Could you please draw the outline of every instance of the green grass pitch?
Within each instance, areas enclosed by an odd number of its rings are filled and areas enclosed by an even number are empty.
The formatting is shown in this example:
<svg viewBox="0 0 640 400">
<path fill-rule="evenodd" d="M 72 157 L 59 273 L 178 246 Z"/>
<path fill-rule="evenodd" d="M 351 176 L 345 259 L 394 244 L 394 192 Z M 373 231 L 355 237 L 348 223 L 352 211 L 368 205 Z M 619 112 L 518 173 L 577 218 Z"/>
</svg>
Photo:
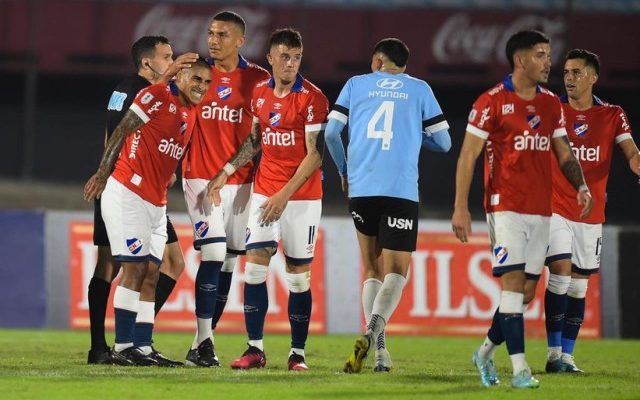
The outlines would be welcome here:
<svg viewBox="0 0 640 400">
<path fill-rule="evenodd" d="M 89 332 L 29 330 L 0 330 L 0 399 L 87 399 L 154 399 L 158 400 L 277 399 L 510 399 L 561 400 L 580 399 L 640 399 L 640 341 L 620 340 L 583 340 L 578 343 L 575 354 L 578 365 L 586 371 L 584 375 L 544 374 L 546 347 L 543 340 L 527 340 L 527 357 L 534 373 L 541 383 L 540 389 L 515 390 L 510 387 L 510 363 L 504 347 L 499 350 L 496 360 L 502 385 L 494 388 L 483 388 L 470 361 L 471 353 L 483 338 L 452 338 L 388 337 L 388 345 L 395 364 L 393 372 L 386 374 L 373 374 L 371 358 L 362 374 L 349 375 L 340 372 L 356 336 L 311 336 L 307 345 L 307 361 L 311 370 L 304 373 L 288 372 L 286 366 L 289 338 L 282 335 L 266 336 L 267 367 L 261 370 L 233 371 L 227 365 L 245 350 L 245 337 L 241 335 L 217 335 L 216 348 L 223 367 L 215 369 L 189 368 L 174 369 L 86 366 Z M 155 340 L 156 346 L 168 356 L 183 359 L 193 336 L 185 334 L 156 333 Z"/>
</svg>

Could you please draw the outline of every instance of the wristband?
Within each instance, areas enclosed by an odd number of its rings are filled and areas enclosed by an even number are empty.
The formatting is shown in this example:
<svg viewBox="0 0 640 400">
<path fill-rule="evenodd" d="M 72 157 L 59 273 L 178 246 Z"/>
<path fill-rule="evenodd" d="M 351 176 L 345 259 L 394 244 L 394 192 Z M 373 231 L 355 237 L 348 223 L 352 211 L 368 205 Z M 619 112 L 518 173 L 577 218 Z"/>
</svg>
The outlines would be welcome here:
<svg viewBox="0 0 640 400">
<path fill-rule="evenodd" d="M 229 176 L 233 175 L 235 173 L 236 169 L 232 164 L 228 163 L 226 163 L 223 167 L 223 171 Z"/>
</svg>

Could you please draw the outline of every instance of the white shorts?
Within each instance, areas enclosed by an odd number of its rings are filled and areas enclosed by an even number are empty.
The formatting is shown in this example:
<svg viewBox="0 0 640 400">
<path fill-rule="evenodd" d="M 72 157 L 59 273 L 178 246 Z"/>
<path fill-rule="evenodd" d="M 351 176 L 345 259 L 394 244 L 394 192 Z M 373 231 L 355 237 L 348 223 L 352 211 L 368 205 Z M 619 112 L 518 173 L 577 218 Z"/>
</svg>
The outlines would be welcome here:
<svg viewBox="0 0 640 400">
<path fill-rule="evenodd" d="M 135 262 L 152 261 L 160 266 L 167 238 L 167 227 L 166 206 L 159 207 L 145 200 L 110 176 L 101 197 L 101 210 L 114 260 L 122 262 Z"/>
<path fill-rule="evenodd" d="M 518 270 L 523 270 L 528 279 L 538 280 L 543 268 L 547 250 L 549 235 L 549 217 L 538 215 L 524 214 L 508 211 L 501 211 L 487 214 L 492 252 L 493 276 L 500 276 L 506 272 Z"/>
<path fill-rule="evenodd" d="M 215 243 L 226 243 L 226 238 L 222 206 L 214 207 L 207 196 L 207 186 L 209 181 L 205 179 L 183 179 L 183 190 L 188 213 L 192 223 L 194 242 L 194 246 L 198 251 L 203 244 Z"/>
<path fill-rule="evenodd" d="M 602 242 L 602 224 L 589 224 L 570 220 L 554 213 L 551 218 L 550 226 L 549 247 L 547 254 L 546 264 L 559 260 L 571 259 L 573 272 L 587 275 L 598 272 L 600 265 Z"/>
<path fill-rule="evenodd" d="M 222 210 L 223 208 L 224 225 L 227 241 L 227 252 L 234 254 L 245 254 L 245 250 L 246 232 L 249 214 L 249 205 L 251 197 L 252 184 L 243 184 L 239 185 L 235 184 L 226 184 L 220 191 Z"/>
<path fill-rule="evenodd" d="M 279 242 L 281 238 L 285 257 L 290 265 L 303 265 L 311 263 L 313 259 L 321 214 L 322 200 L 293 200 L 289 201 L 279 220 L 268 224 L 259 223 L 262 212 L 261 205 L 269 198 L 264 195 L 253 193 L 251 197 L 249 219 L 246 234 L 246 250 L 269 247 L 277 248 Z"/>
</svg>

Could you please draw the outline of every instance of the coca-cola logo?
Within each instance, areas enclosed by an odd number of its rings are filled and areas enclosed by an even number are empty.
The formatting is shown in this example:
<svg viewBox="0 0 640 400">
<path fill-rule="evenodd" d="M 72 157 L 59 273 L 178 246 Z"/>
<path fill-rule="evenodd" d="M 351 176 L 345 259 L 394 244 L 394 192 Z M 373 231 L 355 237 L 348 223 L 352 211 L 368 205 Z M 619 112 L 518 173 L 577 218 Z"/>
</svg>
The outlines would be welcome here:
<svg viewBox="0 0 640 400">
<path fill-rule="evenodd" d="M 444 64 L 453 64 L 465 62 L 470 62 L 479 64 L 494 63 L 507 64 L 505 53 L 506 43 L 511 35 L 518 31 L 528 29 L 537 29 L 543 31 L 551 40 L 553 63 L 563 56 L 565 45 L 563 38 L 566 28 L 565 20 L 562 16 L 552 18 L 534 15 L 524 15 L 505 23 L 478 21 L 473 21 L 469 14 L 458 13 L 448 18 L 438 30 L 433 40 L 432 47 L 433 54 L 437 61 Z"/>
<path fill-rule="evenodd" d="M 187 52 L 196 50 L 201 55 L 208 56 L 207 39 L 207 32 L 211 19 L 218 11 L 214 10 L 210 15 L 195 14 L 191 15 L 180 15 L 174 12 L 172 6 L 162 4 L 153 7 L 140 19 L 135 28 L 133 41 L 142 36 L 162 34 L 168 37 L 171 42 L 174 53 L 178 55 Z M 266 10 L 259 10 L 242 7 L 236 7 L 230 9 L 243 17 L 247 25 L 247 29 L 250 33 L 250 40 L 246 40 L 240 52 L 249 59 L 261 58 L 264 53 L 263 46 L 267 41 L 270 16 Z"/>
</svg>

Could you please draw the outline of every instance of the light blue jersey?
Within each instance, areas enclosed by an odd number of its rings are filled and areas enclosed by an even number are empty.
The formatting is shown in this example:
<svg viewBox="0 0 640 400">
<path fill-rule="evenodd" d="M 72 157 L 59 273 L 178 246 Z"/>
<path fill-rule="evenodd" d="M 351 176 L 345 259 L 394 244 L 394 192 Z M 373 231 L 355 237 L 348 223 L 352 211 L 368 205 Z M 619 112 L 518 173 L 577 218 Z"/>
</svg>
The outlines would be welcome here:
<svg viewBox="0 0 640 400">
<path fill-rule="evenodd" d="M 349 197 L 385 196 L 418 201 L 418 160 L 421 146 L 436 151 L 448 151 L 451 145 L 448 130 L 449 126 L 428 83 L 405 74 L 392 74 L 384 72 L 374 72 L 369 74 L 352 77 L 344 86 L 329 117 L 325 133 L 326 143 L 341 175 L 348 175 Z M 345 125 L 348 125 L 348 144 L 346 161 L 340 135 Z"/>
</svg>

